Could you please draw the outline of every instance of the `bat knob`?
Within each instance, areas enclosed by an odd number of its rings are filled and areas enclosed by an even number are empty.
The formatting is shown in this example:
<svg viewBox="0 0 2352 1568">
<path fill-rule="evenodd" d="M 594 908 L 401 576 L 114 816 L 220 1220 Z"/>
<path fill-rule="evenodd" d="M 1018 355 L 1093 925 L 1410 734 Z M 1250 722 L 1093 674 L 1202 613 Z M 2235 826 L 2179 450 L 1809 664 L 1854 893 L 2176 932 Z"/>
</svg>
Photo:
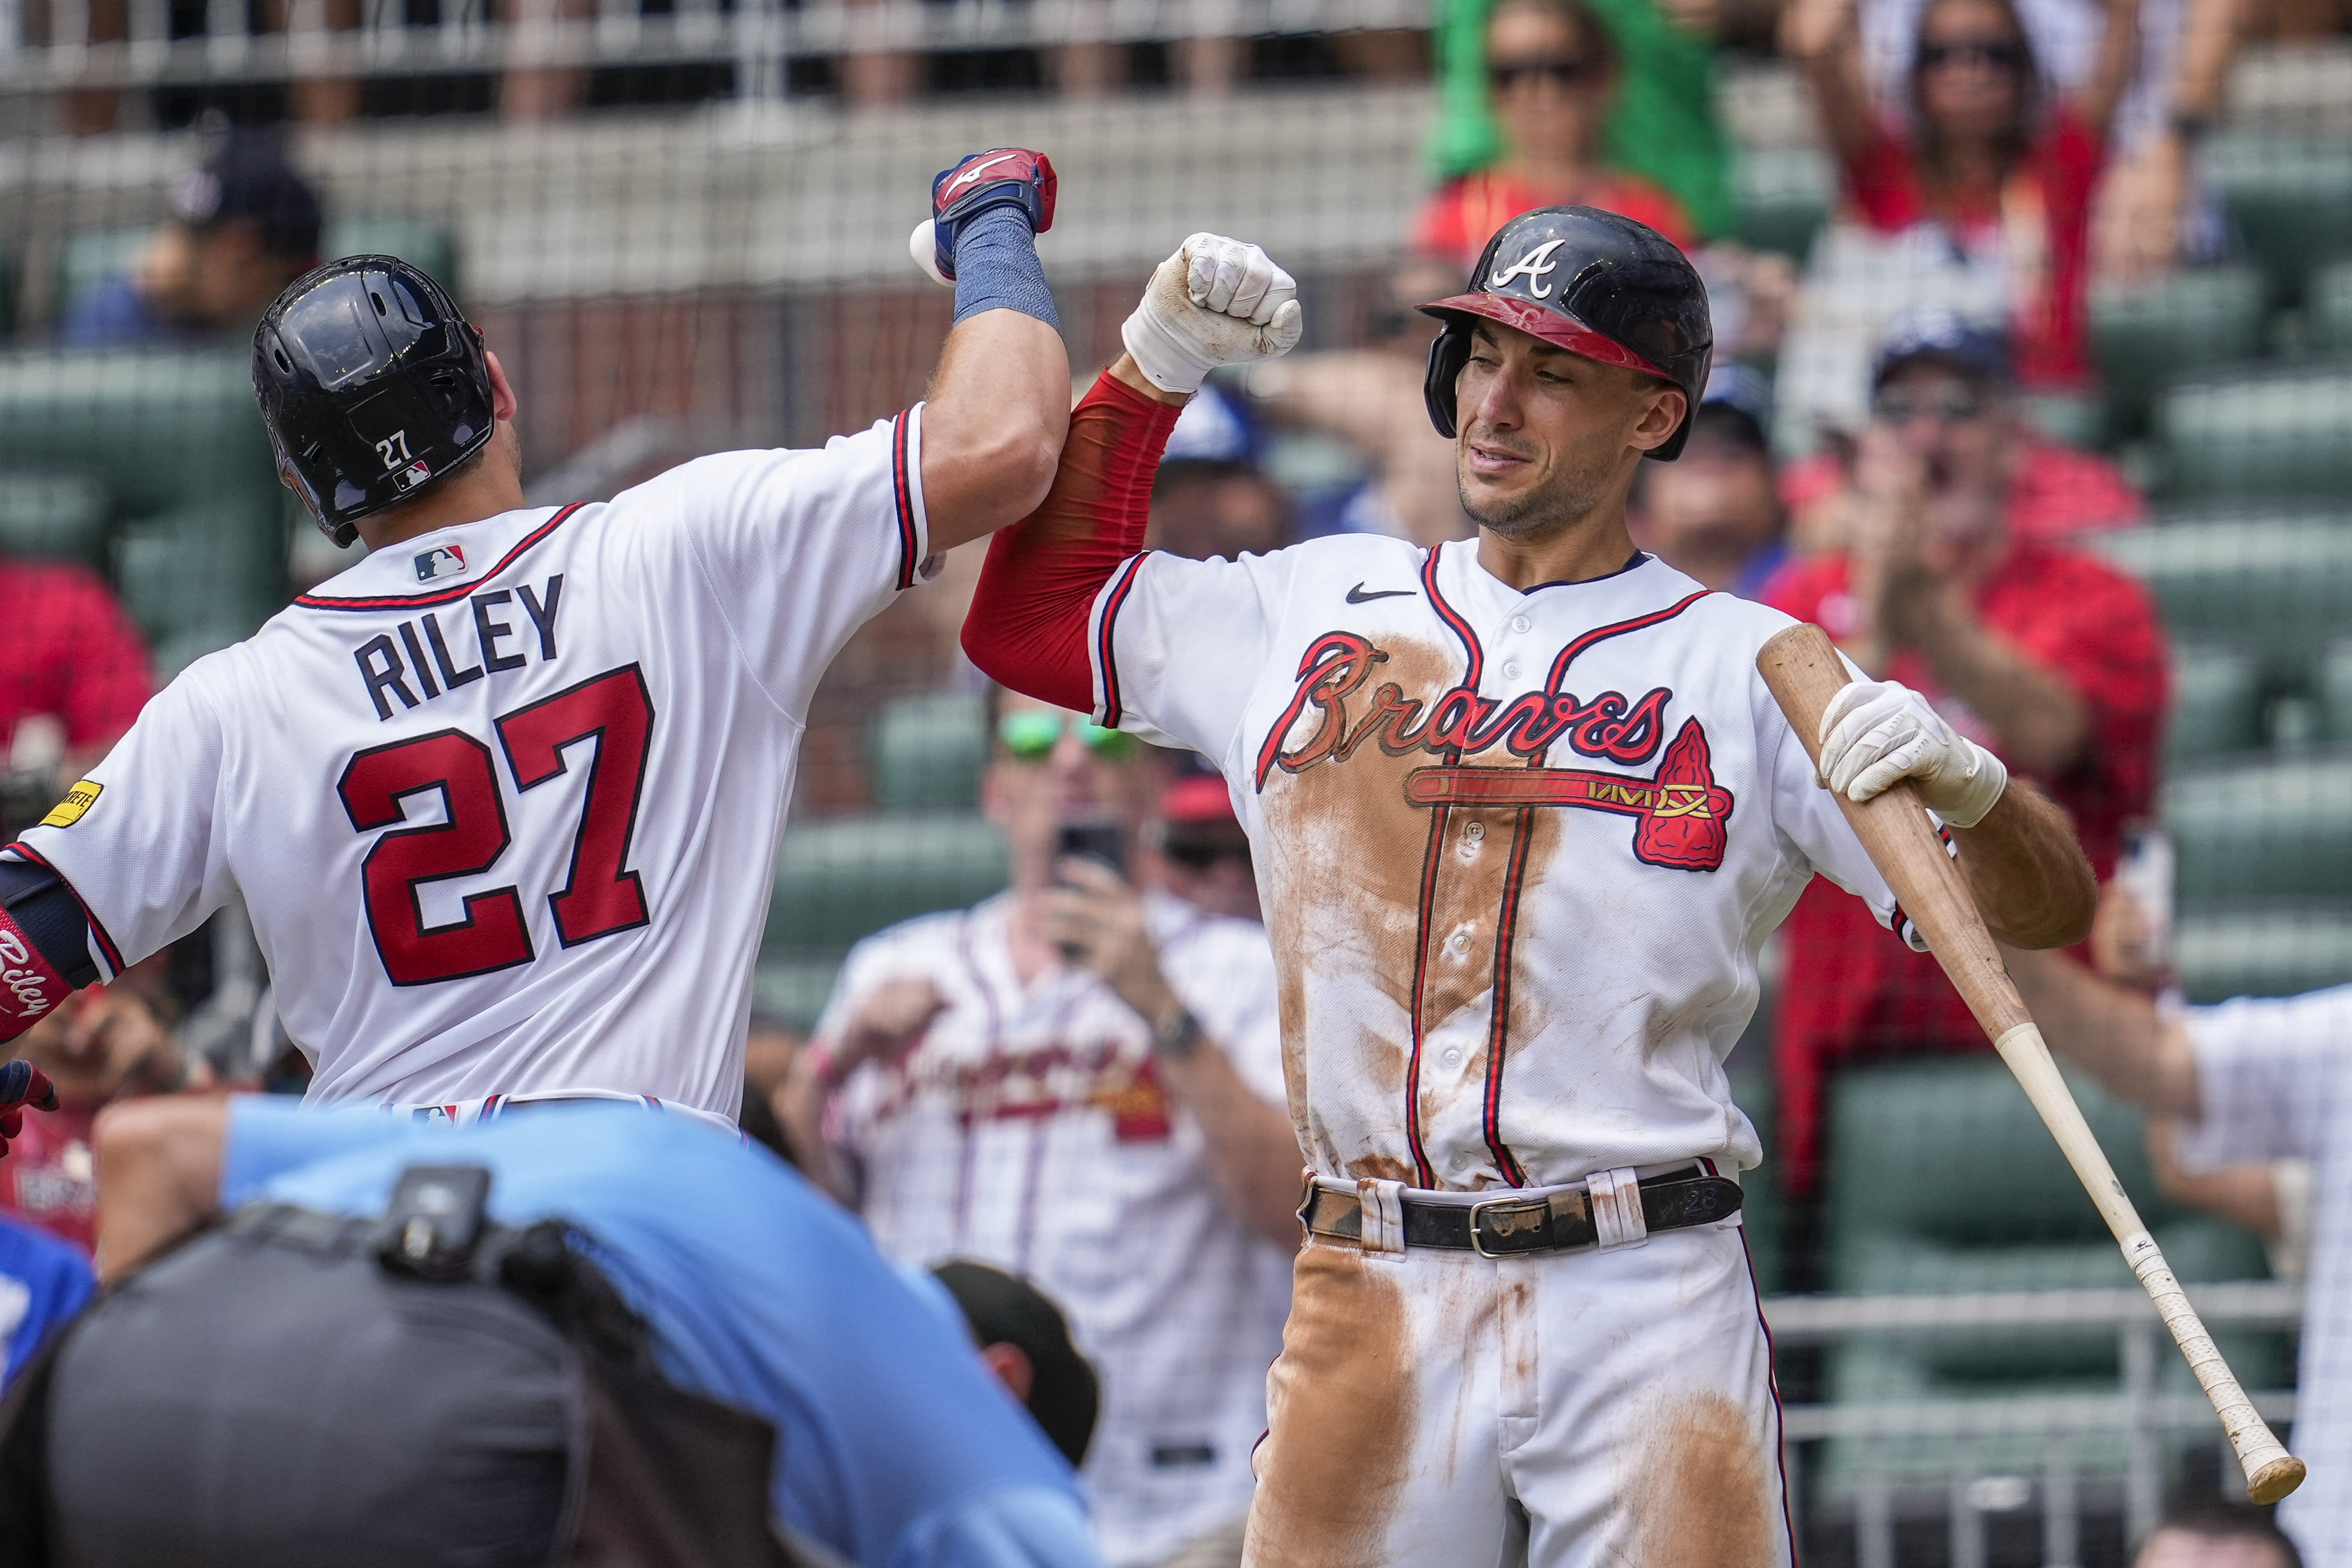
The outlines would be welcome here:
<svg viewBox="0 0 2352 1568">
<path fill-rule="evenodd" d="M 2290 1455 L 2282 1455 L 2262 1465 L 2248 1476 L 2248 1498 L 2257 1504 L 2273 1504 L 2295 1490 L 2305 1479 L 2307 1469 L 2303 1461 Z"/>
</svg>

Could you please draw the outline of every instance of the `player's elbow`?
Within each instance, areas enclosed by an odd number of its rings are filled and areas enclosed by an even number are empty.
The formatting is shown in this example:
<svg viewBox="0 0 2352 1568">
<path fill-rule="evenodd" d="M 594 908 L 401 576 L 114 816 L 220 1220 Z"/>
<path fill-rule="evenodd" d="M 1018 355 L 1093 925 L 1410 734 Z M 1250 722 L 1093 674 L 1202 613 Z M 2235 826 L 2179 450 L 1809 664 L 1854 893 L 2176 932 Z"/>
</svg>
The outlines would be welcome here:
<svg viewBox="0 0 2352 1568">
<path fill-rule="evenodd" d="M 927 510 L 937 519 L 955 518 L 964 537 L 976 537 L 1015 523 L 1036 510 L 1045 501 L 1054 481 L 1066 425 L 1022 410 L 996 411 L 985 417 L 927 421 L 923 437 Z"/>
<path fill-rule="evenodd" d="M 2031 951 L 2072 946 L 2088 939 L 2096 910 L 2097 886 L 2090 863 L 2079 846 L 2068 840 L 2057 852 L 2045 857 L 2030 886 L 2014 889 L 1998 910 L 1987 912 L 1987 924 L 1998 938 L 2011 946 Z"/>
</svg>

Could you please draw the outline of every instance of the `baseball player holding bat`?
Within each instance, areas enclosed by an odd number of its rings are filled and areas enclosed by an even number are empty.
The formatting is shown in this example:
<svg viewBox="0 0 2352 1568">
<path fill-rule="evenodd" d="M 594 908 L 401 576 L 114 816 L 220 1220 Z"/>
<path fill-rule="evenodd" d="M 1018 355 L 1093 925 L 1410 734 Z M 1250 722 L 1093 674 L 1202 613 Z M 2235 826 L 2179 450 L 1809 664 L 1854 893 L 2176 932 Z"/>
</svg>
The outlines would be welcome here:
<svg viewBox="0 0 2352 1568">
<path fill-rule="evenodd" d="M 1440 322 L 1426 391 L 1478 536 L 1424 551 L 1400 540 L 1345 535 L 1233 563 L 1138 554 L 1153 465 L 1177 409 L 1211 367 L 1279 353 L 1297 333 L 1290 280 L 1255 247 L 1197 235 L 1160 268 L 1124 335 L 1129 352 L 1081 402 L 1046 506 L 994 541 L 963 639 L 977 664 L 1006 685 L 1217 761 L 1252 838 L 1278 971 L 1289 1104 L 1310 1168 L 1291 1321 L 1271 1381 L 1247 1558 L 1261 1568 L 1310 1564 L 1750 1565 L 1791 1560 L 1769 1345 L 1737 1219 L 1739 1173 L 1761 1156 L 1720 1067 L 1757 1000 L 1756 953 L 1816 870 L 1867 902 L 1895 941 L 1917 936 L 1819 777 L 1857 800 L 1907 778 L 1948 830 L 1969 894 L 1993 933 L 2021 948 L 2071 944 L 2088 931 L 2095 889 L 2063 814 L 1897 684 L 1852 681 L 1829 706 L 1818 736 L 1794 734 L 1754 663 L 1789 617 L 1702 587 L 1630 544 L 1624 500 L 1641 462 L 1675 457 L 1707 373 L 1712 333 L 1701 280 L 1671 243 L 1622 216 L 1568 206 L 1524 214 L 1493 236 L 1465 292 L 1423 308 Z"/>
<path fill-rule="evenodd" d="M 697 459 L 604 503 L 533 508 L 521 488 L 514 395 L 497 358 L 437 284 L 391 256 L 355 257 L 312 271 L 282 293 L 256 329 L 253 380 L 284 476 L 338 544 L 365 539 L 367 558 L 276 616 L 253 639 L 198 661 L 149 705 L 126 738 L 47 818 L 0 853 L 0 1041 L 15 1037 L 76 988 L 110 979 L 243 893 L 289 1032 L 315 1063 L 311 1099 L 393 1104 L 467 1120 L 520 1098 L 625 1097 L 733 1121 L 752 964 L 808 704 L 822 672 L 856 628 L 924 578 L 927 559 L 1023 516 L 1045 494 L 1066 426 L 1069 370 L 1033 239 L 1052 222 L 1055 173 L 1039 153 L 996 148 L 940 174 L 932 192 L 935 262 L 957 282 L 957 312 L 927 402 L 818 450 L 740 452 Z M 37 1075 L 0 1079 L 0 1103 L 38 1096 Z"/>
</svg>

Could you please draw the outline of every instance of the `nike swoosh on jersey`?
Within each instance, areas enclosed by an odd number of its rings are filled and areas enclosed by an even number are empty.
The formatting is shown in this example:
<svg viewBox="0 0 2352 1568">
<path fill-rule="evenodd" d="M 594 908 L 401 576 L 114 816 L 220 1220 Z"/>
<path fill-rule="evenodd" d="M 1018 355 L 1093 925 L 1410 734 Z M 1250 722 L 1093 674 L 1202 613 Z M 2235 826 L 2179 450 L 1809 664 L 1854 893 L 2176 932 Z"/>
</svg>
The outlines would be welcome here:
<svg viewBox="0 0 2352 1568">
<path fill-rule="evenodd" d="M 1366 591 L 1364 583 L 1360 581 L 1345 593 L 1345 602 L 1354 605 L 1389 597 L 1412 596 L 1416 591 L 1403 590 Z"/>
<path fill-rule="evenodd" d="M 973 166 L 950 183 L 950 190 L 972 183 L 987 169 L 1019 157 L 1018 152 L 1005 154 Z"/>
</svg>

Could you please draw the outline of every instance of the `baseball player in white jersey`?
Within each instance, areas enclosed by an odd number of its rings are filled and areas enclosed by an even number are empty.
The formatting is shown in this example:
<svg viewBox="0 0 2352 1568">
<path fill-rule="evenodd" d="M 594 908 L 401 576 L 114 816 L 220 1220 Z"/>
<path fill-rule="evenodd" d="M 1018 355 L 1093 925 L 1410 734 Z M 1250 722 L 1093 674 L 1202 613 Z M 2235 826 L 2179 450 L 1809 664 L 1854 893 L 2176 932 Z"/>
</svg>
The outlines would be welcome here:
<svg viewBox="0 0 2352 1568">
<path fill-rule="evenodd" d="M 855 948 L 785 1099 L 809 1166 L 862 1214 L 886 1252 L 919 1266 L 969 1257 L 1030 1277 L 1060 1304 L 1103 1384 L 1100 1419 L 1082 1471 L 1099 1546 L 1111 1568 L 1235 1563 L 1253 1489 L 1249 1454 L 1265 1427 L 1265 1375 L 1279 1349 L 1297 1238 L 1297 1149 L 1285 1106 L 1274 967 L 1263 925 L 1213 915 L 1161 892 L 1140 895 L 1097 860 L 1056 860 L 1063 824 L 1080 821 L 1129 864 L 1161 772 L 1131 736 L 1087 725 L 1079 716 L 1005 694 L 984 799 L 1012 846 L 1013 889 L 969 910 L 926 916 L 877 934 Z"/>
<path fill-rule="evenodd" d="M 1587 208 L 1546 208 L 1517 217 L 1491 241 L 1465 294 L 1439 301 L 1428 392 L 1478 538 L 1423 551 L 1400 540 L 1343 536 L 1228 564 L 1139 555 L 1139 500 L 1174 410 L 1210 366 L 1279 352 L 1297 329 L 1289 280 L 1255 248 L 1198 235 L 1161 268 L 1125 336 L 1130 352 L 1075 412 L 1063 475 L 1043 511 L 995 543 L 963 641 L 998 680 L 1217 761 L 1252 838 L 1277 968 L 1289 1103 L 1311 1166 L 1286 1346 L 1273 1371 L 1248 1546 L 1253 1564 L 1746 1566 L 1791 1559 L 1769 1343 L 1737 1220 L 1738 1175 L 1761 1154 L 1720 1067 L 1757 1000 L 1756 952 L 1817 870 L 1908 929 L 1773 701 L 1752 660 L 1787 617 L 1702 587 L 1630 544 L 1623 503 L 1641 460 L 1677 454 L 1710 357 L 1705 290 L 1681 253 L 1642 225 Z M 1988 924 L 2018 946 L 2069 944 L 2088 929 L 2095 889 L 2062 815 L 1897 685 L 1855 682 L 1831 708 L 1822 748 L 1830 785 L 1864 798 L 1907 776 L 1945 822 Z"/>
<path fill-rule="evenodd" d="M 0 1040 L 14 1036 L 73 987 L 110 978 L 243 894 L 287 1029 L 316 1065 L 310 1097 L 479 1113 L 515 1097 L 632 1096 L 730 1121 L 738 1108 L 751 972 L 808 702 L 824 667 L 856 628 L 920 579 L 925 559 L 1019 517 L 1045 493 L 1066 425 L 1068 369 L 1033 241 L 1052 217 L 1053 171 L 1039 154 L 996 149 L 940 177 L 933 200 L 940 257 L 958 280 L 958 310 L 929 402 L 815 451 L 740 452 L 690 462 L 606 503 L 531 508 L 520 489 L 514 392 L 478 334 L 430 277 L 387 256 L 322 267 L 289 287 L 256 329 L 255 386 L 286 477 L 339 543 L 365 538 L 367 558 L 277 615 L 251 640 L 200 660 L 157 696 L 116 750 L 0 860 L 0 952 L 22 977 L 0 995 Z"/>
</svg>

